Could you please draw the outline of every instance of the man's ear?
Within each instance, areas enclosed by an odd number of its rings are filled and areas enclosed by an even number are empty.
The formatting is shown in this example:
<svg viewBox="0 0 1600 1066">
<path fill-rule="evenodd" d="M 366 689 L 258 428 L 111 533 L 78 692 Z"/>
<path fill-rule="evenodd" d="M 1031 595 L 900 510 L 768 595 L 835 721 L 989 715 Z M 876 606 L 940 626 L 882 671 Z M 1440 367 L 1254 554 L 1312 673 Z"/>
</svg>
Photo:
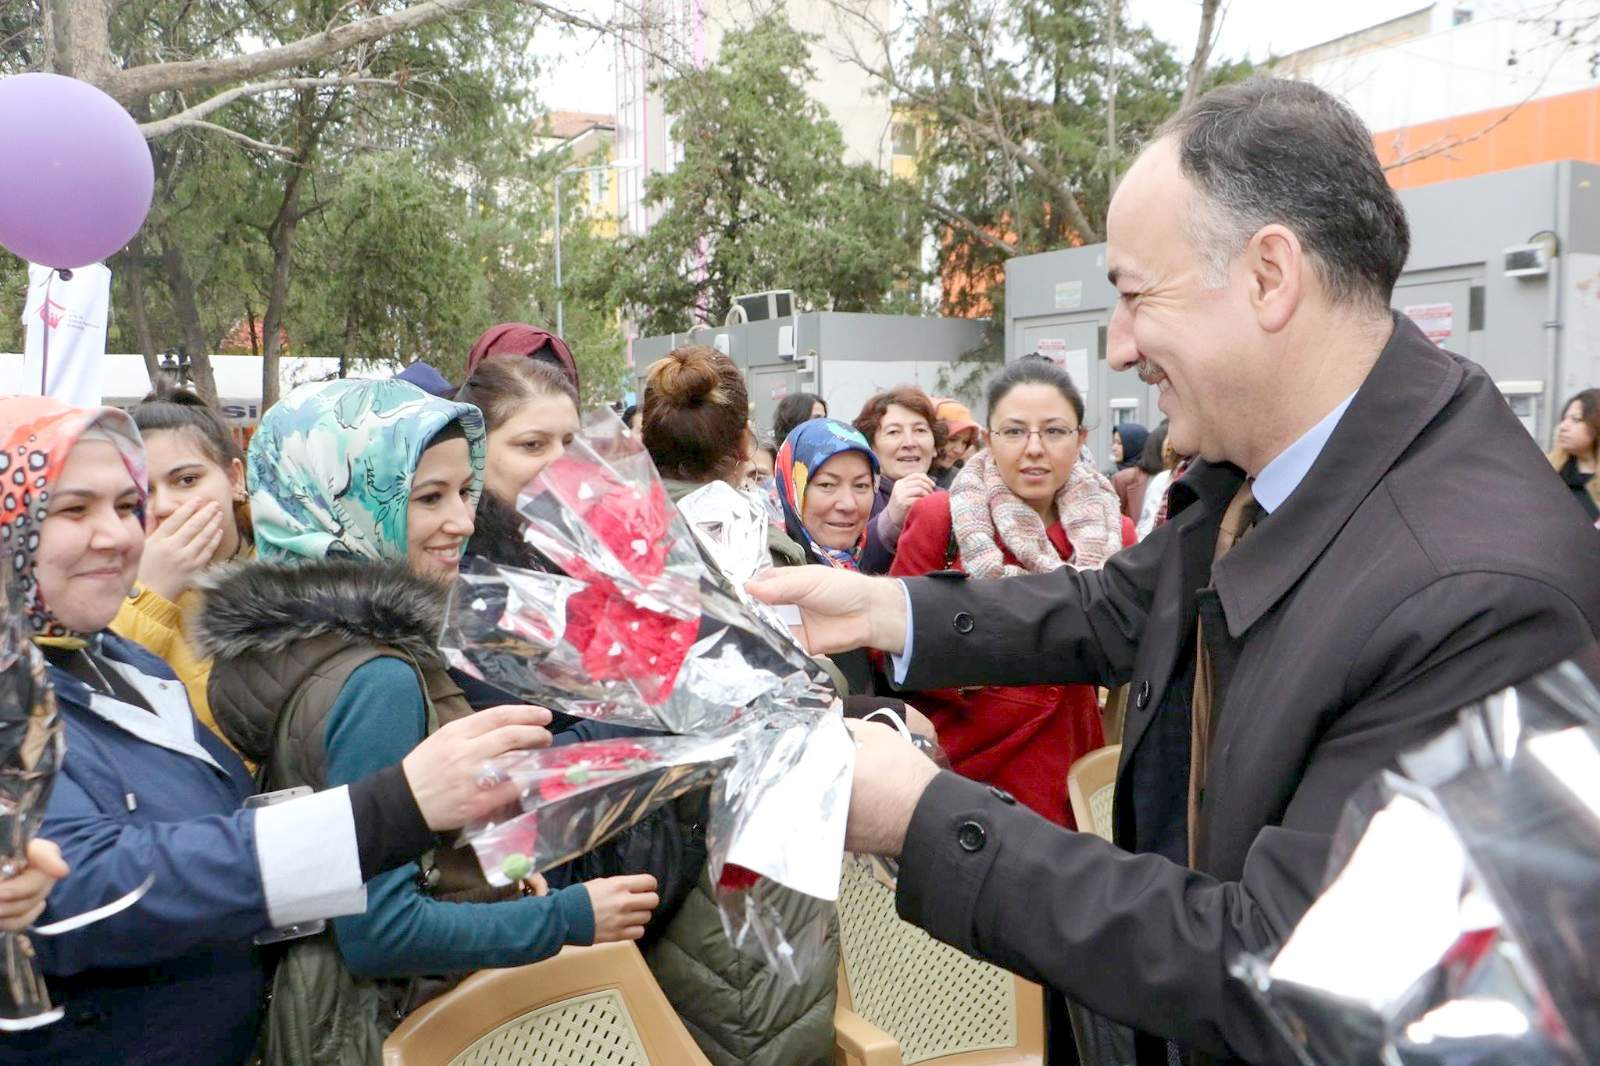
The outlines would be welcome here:
<svg viewBox="0 0 1600 1066">
<path fill-rule="evenodd" d="M 1262 330 L 1269 333 L 1279 332 L 1290 322 L 1304 294 L 1307 273 L 1312 264 L 1297 236 L 1285 226 L 1272 224 L 1262 228 L 1252 238 L 1244 251 L 1244 264 L 1249 273 L 1249 298 Z"/>
</svg>

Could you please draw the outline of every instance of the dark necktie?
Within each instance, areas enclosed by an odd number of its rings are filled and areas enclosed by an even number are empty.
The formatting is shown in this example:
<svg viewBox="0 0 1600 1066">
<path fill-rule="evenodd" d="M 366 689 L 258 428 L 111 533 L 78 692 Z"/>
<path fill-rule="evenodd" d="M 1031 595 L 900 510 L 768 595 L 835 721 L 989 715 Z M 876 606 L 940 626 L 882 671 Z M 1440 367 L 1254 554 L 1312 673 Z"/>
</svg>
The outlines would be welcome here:
<svg viewBox="0 0 1600 1066">
<path fill-rule="evenodd" d="M 1191 702 L 1191 743 L 1188 788 L 1187 822 L 1190 866 L 1196 867 L 1200 801 L 1206 778 L 1210 746 L 1215 732 L 1212 716 L 1214 679 L 1202 619 L 1197 625 L 1197 659 Z M 1226 510 L 1219 529 L 1213 561 L 1219 560 L 1246 535 L 1261 513 L 1248 479 L 1240 488 Z"/>
</svg>

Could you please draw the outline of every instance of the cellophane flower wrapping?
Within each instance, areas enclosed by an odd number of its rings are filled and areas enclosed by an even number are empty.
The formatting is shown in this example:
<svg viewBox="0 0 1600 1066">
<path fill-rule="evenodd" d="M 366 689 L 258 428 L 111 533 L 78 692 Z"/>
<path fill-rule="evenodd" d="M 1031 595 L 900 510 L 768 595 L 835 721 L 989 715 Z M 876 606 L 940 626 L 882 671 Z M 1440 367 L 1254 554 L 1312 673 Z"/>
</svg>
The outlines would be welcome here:
<svg viewBox="0 0 1600 1066">
<path fill-rule="evenodd" d="M 1600 1064 L 1600 652 L 1590 652 L 1462 709 L 1456 725 L 1428 744 L 1401 757 L 1400 772 L 1385 772 L 1352 800 L 1336 835 L 1329 884 L 1275 956 L 1242 956 L 1231 969 L 1256 996 L 1297 1061 L 1405 1064 Z"/>
<path fill-rule="evenodd" d="M 0 866 L 20 870 L 24 864 L 26 848 L 41 823 L 64 751 L 63 731 L 42 659 L 26 632 L 20 603 L 9 584 L 0 591 L 0 602 L 7 608 L 0 620 Z M 60 1008 L 52 1005 L 30 941 L 25 933 L 0 933 L 5 978 L 0 993 L 0 1031 L 31 1028 L 60 1018 Z"/>
<path fill-rule="evenodd" d="M 497 780 L 508 779 L 517 786 L 519 802 L 466 829 L 491 885 L 505 885 L 584 854 L 662 803 L 711 784 L 736 755 L 736 737 L 725 735 L 716 737 L 645 736 L 607 740 L 514 753 L 496 760 L 487 772 Z"/>
<path fill-rule="evenodd" d="M 761 512 L 738 493 L 719 519 L 715 499 L 690 502 L 696 529 L 676 510 L 643 447 L 609 411 L 586 417 L 581 435 L 518 498 L 527 540 L 561 572 L 542 573 L 470 559 L 462 569 L 441 643 L 452 664 L 519 697 L 573 715 L 670 735 L 632 739 L 636 751 L 599 740 L 526 756 L 486 771 L 524 782 L 519 808 L 465 833 L 492 881 L 546 868 L 593 847 L 682 792 L 713 781 L 709 834 L 712 871 L 730 938 L 794 979 L 814 964 L 836 898 L 853 751 L 830 680 L 770 611 L 751 601 L 742 587 L 766 542 Z"/>
</svg>

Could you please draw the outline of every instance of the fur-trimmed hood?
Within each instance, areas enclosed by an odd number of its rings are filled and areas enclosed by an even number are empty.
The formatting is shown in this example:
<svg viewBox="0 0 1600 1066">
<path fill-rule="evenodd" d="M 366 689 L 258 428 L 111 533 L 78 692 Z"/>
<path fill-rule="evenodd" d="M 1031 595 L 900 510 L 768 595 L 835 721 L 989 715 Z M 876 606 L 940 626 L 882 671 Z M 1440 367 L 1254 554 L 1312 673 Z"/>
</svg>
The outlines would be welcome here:
<svg viewBox="0 0 1600 1066">
<path fill-rule="evenodd" d="M 255 562 L 224 569 L 202 583 L 203 598 L 193 637 L 201 652 L 220 661 L 251 655 L 280 653 L 303 641 L 328 635 L 343 636 L 350 641 L 391 645 L 429 666 L 442 660 L 436 644 L 445 620 L 447 593 L 436 584 L 414 575 L 402 564 L 382 564 L 364 560 L 332 559 L 298 563 Z"/>
<path fill-rule="evenodd" d="M 268 760 L 278 719 L 306 684 L 327 684 L 336 660 L 349 666 L 353 654 L 401 654 L 430 674 L 445 667 L 437 646 L 448 599 L 443 589 L 410 573 L 404 566 L 345 558 L 292 564 L 256 562 L 227 568 L 202 583 L 203 599 L 192 628 L 195 644 L 202 653 L 214 658 L 207 695 L 219 729 L 242 754 L 259 764 Z M 329 706 L 336 692 L 326 693 Z"/>
</svg>

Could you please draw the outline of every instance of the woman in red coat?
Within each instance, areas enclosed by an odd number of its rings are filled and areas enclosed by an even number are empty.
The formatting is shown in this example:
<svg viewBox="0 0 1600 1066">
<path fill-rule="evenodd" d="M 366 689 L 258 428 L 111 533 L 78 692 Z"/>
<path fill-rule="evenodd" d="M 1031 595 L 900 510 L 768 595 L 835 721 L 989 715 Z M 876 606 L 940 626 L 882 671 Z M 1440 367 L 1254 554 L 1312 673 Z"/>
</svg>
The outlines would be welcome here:
<svg viewBox="0 0 1600 1066">
<path fill-rule="evenodd" d="M 1028 358 L 1006 367 L 989 388 L 989 447 L 968 461 L 949 490 L 918 500 L 907 516 L 891 575 L 912 576 L 959 567 L 975 579 L 1047 572 L 1065 566 L 1092 570 L 1136 538 L 1109 480 L 1095 469 L 1083 445 L 1083 399 L 1064 370 L 1042 358 Z M 931 719 L 957 773 L 1003 788 L 1052 822 L 1075 828 L 1065 792 L 1066 771 L 1076 759 L 1105 743 L 1095 691 L 1090 685 L 1041 685 L 1018 687 L 983 687 L 920 693 L 908 698 Z"/>
</svg>

